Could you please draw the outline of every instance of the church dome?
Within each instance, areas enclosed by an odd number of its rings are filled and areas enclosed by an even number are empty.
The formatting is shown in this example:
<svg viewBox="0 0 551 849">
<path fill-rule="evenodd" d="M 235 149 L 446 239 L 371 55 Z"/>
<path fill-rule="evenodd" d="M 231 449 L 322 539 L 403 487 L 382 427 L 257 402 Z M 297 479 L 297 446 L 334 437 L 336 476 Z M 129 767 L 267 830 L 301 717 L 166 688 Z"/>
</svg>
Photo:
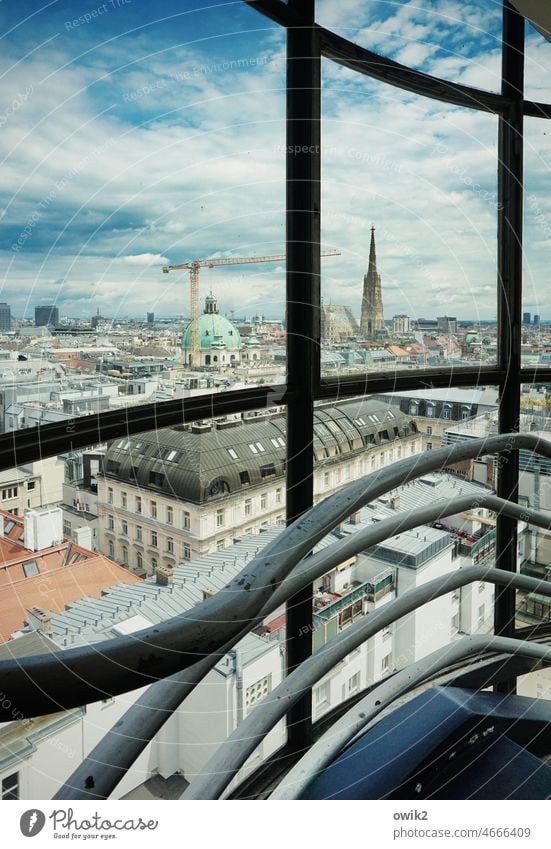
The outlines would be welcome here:
<svg viewBox="0 0 551 849">
<path fill-rule="evenodd" d="M 242 346 L 241 336 L 236 326 L 229 320 L 218 313 L 217 302 L 216 298 L 211 294 L 205 298 L 205 311 L 199 318 L 198 337 L 199 347 L 202 351 L 222 347 L 231 351 L 241 350 Z M 186 327 L 182 335 L 181 346 L 183 350 L 189 351 L 191 344 L 191 321 Z"/>
</svg>

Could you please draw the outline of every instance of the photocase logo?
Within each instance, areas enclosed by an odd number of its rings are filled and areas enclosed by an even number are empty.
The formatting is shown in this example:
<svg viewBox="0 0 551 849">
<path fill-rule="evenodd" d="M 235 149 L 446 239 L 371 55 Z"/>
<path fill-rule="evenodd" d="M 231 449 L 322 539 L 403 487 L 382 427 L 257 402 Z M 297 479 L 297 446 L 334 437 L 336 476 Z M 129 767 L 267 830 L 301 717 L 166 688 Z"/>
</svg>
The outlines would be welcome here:
<svg viewBox="0 0 551 849">
<path fill-rule="evenodd" d="M 45 824 L 46 818 L 44 813 L 38 809 L 30 809 L 23 813 L 20 819 L 20 829 L 23 835 L 29 837 L 33 837 L 40 833 Z"/>
</svg>

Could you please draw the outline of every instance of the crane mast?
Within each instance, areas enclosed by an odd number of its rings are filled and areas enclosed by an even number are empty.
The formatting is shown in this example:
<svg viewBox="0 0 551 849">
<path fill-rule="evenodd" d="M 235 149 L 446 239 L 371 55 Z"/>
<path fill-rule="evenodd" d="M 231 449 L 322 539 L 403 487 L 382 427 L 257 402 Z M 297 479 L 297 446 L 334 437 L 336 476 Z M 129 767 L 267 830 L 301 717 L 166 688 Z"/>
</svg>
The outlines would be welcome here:
<svg viewBox="0 0 551 849">
<path fill-rule="evenodd" d="M 190 356 L 189 365 L 193 368 L 199 364 L 199 273 L 201 268 L 211 268 L 221 266 L 244 264 L 252 264 L 279 261 L 286 261 L 286 253 L 276 255 L 244 258 L 240 257 L 216 258 L 197 260 L 178 265 L 167 265 L 162 268 L 163 273 L 168 273 L 175 270 L 190 270 Z M 335 250 L 322 251 L 320 257 L 340 256 L 340 251 Z"/>
</svg>

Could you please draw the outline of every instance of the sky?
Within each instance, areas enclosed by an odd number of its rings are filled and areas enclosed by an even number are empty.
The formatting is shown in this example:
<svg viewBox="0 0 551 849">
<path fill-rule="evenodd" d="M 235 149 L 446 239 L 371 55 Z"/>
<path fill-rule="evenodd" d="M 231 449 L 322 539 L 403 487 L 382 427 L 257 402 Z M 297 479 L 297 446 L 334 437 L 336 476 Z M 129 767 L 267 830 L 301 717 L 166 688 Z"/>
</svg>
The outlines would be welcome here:
<svg viewBox="0 0 551 849">
<path fill-rule="evenodd" d="M 62 315 L 86 318 L 97 312 L 109 317 L 189 315 L 188 272 L 162 273 L 162 265 L 210 257 L 278 255 L 285 251 L 285 43 L 282 29 L 241 2 L 114 0 L 5 0 L 0 5 L 0 155 L 1 299 L 11 304 L 14 316 L 32 317 L 36 303 L 57 303 Z M 480 112 L 456 108 L 385 86 L 323 59 L 322 196 L 322 247 L 339 249 L 341 256 L 322 260 L 323 301 L 350 305 L 359 316 L 363 276 L 367 268 L 370 228 L 374 226 L 386 319 L 401 312 L 418 318 L 447 314 L 492 320 L 496 314 L 497 118 Z M 453 0 L 318 0 L 317 22 L 381 54 L 428 73 L 489 90 L 498 91 L 500 8 L 496 1 L 460 2 Z M 526 119 L 525 290 L 524 309 L 551 319 L 547 258 L 551 235 L 550 129 L 543 120 Z M 201 277 L 201 299 L 213 288 L 221 311 L 281 317 L 284 307 L 285 265 L 274 262 L 203 270 Z M 551 45 L 529 27 L 527 39 L 526 90 L 530 99 L 551 101 Z"/>
</svg>

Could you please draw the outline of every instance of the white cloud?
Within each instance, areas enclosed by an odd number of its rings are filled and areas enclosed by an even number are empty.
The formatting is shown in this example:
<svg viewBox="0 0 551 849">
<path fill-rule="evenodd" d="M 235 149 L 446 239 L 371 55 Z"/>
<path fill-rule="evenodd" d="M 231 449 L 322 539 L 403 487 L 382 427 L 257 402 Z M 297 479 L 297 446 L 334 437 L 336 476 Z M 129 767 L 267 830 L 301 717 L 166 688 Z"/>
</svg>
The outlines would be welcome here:
<svg viewBox="0 0 551 849">
<path fill-rule="evenodd" d="M 144 35 L 137 47 L 118 42 L 62 70 L 66 58 L 57 47 L 26 61 L 7 77 L 10 98 L 32 83 L 33 92 L 1 130 L 0 155 L 3 163 L 3 228 L 9 227 L 12 242 L 34 214 L 36 219 L 21 250 L 2 253 L 8 272 L 1 297 L 23 308 L 22 292 L 29 290 L 29 302 L 55 293 L 75 315 L 92 315 L 97 304 L 105 315 L 188 312 L 187 275 L 162 275 L 159 265 L 218 255 L 248 256 L 283 252 L 285 236 L 285 104 L 281 36 L 270 30 L 258 40 L 258 54 L 268 61 L 233 72 L 223 70 L 223 39 L 206 42 L 203 54 L 180 47 L 124 67 L 149 45 Z M 497 171 L 497 120 L 488 114 L 451 107 L 386 86 L 323 60 L 323 247 L 339 247 L 343 256 L 322 263 L 324 298 L 359 309 L 362 281 L 367 265 L 370 223 L 375 222 L 386 315 L 405 311 L 430 315 L 453 303 L 460 317 L 496 314 L 496 214 L 492 203 Z M 490 32 L 490 22 L 472 5 L 444 2 L 423 8 L 424 0 L 402 4 L 391 18 L 381 16 L 381 4 L 322 3 L 321 12 L 350 25 L 347 38 L 361 32 L 361 42 L 440 76 L 495 89 L 499 63 L 497 52 L 476 51 L 477 31 Z M 222 310 L 282 312 L 284 299 L 284 268 L 251 266 L 205 269 L 201 276 L 201 297 L 213 285 Z M 547 272 L 540 247 L 551 219 L 549 183 L 549 136 L 543 137 L 544 122 L 539 122 L 527 150 L 527 185 L 538 200 L 526 209 L 530 279 L 546 293 Z M 534 41 L 531 68 L 543 67 L 546 55 Z M 106 82 L 94 82 L 109 69 L 118 67 Z M 208 73 L 193 74 L 193 67 L 209 66 Z M 449 41 L 450 32 L 466 41 Z M 190 79 L 173 78 L 188 71 Z"/>
<path fill-rule="evenodd" d="M 139 266 L 164 265 L 169 264 L 169 260 L 165 257 L 159 254 L 145 253 L 144 254 L 132 255 L 122 257 L 123 261 L 130 265 Z"/>
</svg>

